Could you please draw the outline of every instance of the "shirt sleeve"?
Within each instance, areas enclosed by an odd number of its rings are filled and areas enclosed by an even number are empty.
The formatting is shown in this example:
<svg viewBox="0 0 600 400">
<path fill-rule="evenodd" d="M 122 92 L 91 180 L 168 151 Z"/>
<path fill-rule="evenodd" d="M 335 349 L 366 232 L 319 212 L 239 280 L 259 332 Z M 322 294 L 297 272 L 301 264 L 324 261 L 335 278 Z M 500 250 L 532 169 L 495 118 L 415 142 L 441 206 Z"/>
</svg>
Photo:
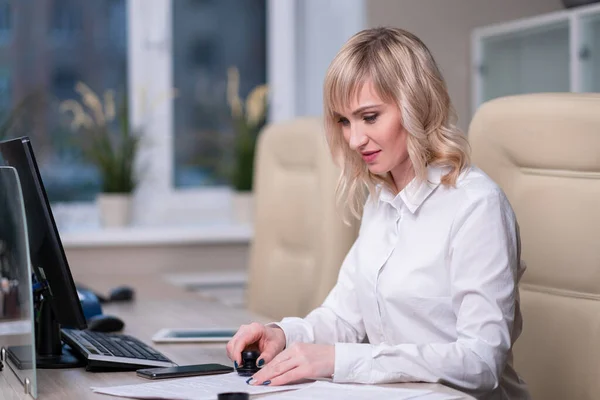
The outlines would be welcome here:
<svg viewBox="0 0 600 400">
<path fill-rule="evenodd" d="M 358 237 L 347 254 L 341 266 L 336 284 L 330 292 L 322 305 L 308 314 L 305 318 L 288 317 L 283 319 L 279 322 L 271 324 L 279 327 L 284 331 L 286 339 L 286 347 L 295 342 L 323 344 L 333 344 L 337 342 L 355 343 L 363 340 L 366 335 L 362 317 L 359 309 L 355 292 L 355 287 L 352 277 L 355 273 L 356 265 L 356 250 L 361 236 Z"/>
<path fill-rule="evenodd" d="M 490 391 L 498 386 L 512 343 L 512 335 L 515 315 L 519 274 L 520 248 L 518 229 L 512 209 L 501 191 L 494 191 L 467 202 L 454 221 L 448 251 L 451 285 L 452 306 L 457 319 L 456 325 L 457 341 L 450 343 L 405 344 L 393 345 L 350 344 L 336 343 L 334 382 L 377 383 L 418 381 L 446 383 L 456 387 L 474 391 Z"/>
</svg>

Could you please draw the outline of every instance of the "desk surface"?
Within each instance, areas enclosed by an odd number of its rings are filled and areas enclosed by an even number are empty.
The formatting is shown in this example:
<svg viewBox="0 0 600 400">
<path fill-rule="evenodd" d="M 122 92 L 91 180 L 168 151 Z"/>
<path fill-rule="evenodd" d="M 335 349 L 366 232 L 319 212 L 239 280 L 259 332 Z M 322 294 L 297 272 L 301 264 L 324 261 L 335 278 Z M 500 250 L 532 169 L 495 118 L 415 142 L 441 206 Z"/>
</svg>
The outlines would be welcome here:
<svg viewBox="0 0 600 400">
<path fill-rule="evenodd" d="M 173 328 L 237 326 L 254 321 L 266 323 L 265 318 L 251 313 L 245 310 L 229 308 L 219 303 L 209 302 L 200 298 L 192 293 L 188 293 L 161 281 L 148 279 L 142 282 L 138 279 L 135 284 L 137 300 L 128 304 L 113 304 L 104 306 L 104 313 L 120 316 L 126 323 L 125 333 L 132 335 L 151 345 L 180 365 L 203 363 L 221 363 L 227 365 L 231 364 L 225 353 L 225 344 L 152 344 L 151 336 L 160 329 L 167 327 Z M 42 400 L 99 399 L 119 399 L 115 397 L 96 394 L 89 390 L 91 386 L 111 386 L 127 384 L 146 383 L 150 381 L 136 377 L 135 372 L 91 373 L 78 368 L 70 370 L 38 370 L 38 398 Z M 399 384 L 394 386 L 420 388 L 438 392 L 459 395 L 464 399 L 473 398 L 439 384 Z M 110 279 L 105 282 L 94 282 L 93 287 L 98 290 L 106 290 L 111 286 Z M 20 399 L 23 395 L 2 393 L 0 399 Z M 6 379 L 1 373 L 0 380 Z"/>
</svg>

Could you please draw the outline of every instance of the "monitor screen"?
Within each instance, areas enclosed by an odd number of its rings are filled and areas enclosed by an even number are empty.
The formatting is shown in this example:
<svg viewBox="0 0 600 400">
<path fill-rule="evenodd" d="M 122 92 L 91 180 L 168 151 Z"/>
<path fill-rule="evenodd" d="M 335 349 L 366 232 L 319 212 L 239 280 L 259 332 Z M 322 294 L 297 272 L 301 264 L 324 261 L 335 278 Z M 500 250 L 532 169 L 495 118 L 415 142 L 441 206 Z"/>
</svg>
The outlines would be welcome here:
<svg viewBox="0 0 600 400">
<path fill-rule="evenodd" d="M 5 165 L 11 166 L 16 169 L 21 183 L 29 236 L 31 265 L 38 280 L 45 278 L 51 292 L 50 301 L 56 320 L 61 325 L 79 329 L 86 329 L 86 321 L 59 235 L 38 168 L 30 141 L 27 137 L 0 142 L 0 153 Z"/>
</svg>

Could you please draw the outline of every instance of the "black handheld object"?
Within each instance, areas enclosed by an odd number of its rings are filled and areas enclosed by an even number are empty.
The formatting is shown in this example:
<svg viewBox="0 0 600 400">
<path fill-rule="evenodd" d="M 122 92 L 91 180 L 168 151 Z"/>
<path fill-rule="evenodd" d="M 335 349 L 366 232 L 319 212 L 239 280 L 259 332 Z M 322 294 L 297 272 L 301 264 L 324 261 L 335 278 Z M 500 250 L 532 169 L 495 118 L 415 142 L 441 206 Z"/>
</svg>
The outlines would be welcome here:
<svg viewBox="0 0 600 400">
<path fill-rule="evenodd" d="M 197 365 L 192 365 L 162 368 L 155 368 L 141 369 L 136 371 L 136 374 L 141 377 L 148 379 L 158 379 L 173 378 L 197 376 L 229 373 L 235 370 L 231 367 L 219 364 L 201 364 Z"/>
<path fill-rule="evenodd" d="M 255 373 L 259 371 L 259 367 L 257 365 L 257 361 L 260 355 L 260 352 L 255 350 L 246 350 L 242 352 L 242 365 L 238 366 L 237 371 L 240 376 L 251 376 L 255 374 Z"/>
<path fill-rule="evenodd" d="M 249 393 L 243 392 L 228 392 L 226 393 L 222 393 L 218 394 L 218 400 L 250 400 Z"/>
</svg>

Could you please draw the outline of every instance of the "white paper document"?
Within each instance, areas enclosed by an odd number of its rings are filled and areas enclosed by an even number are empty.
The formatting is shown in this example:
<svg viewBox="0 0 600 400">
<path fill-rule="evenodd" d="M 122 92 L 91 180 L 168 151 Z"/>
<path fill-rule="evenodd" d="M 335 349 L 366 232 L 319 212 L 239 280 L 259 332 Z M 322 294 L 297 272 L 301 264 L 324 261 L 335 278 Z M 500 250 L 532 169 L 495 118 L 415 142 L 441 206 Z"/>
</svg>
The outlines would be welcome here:
<svg viewBox="0 0 600 400">
<path fill-rule="evenodd" d="M 463 396 L 458 396 L 449 394 L 441 393 L 435 393 L 433 392 L 431 393 L 415 399 L 422 400 L 459 400 L 465 397 Z"/>
<path fill-rule="evenodd" d="M 318 381 L 306 388 L 296 391 L 278 394 L 266 398 L 270 400 L 303 400 L 307 399 L 348 400 L 363 400 L 382 399 L 391 400 L 426 399 L 428 395 L 435 394 L 428 390 L 400 388 L 379 387 L 369 385 L 339 384 L 321 381 Z M 450 399 L 453 397 L 438 397 L 433 400 L 443 400 Z"/>
<path fill-rule="evenodd" d="M 250 394 L 260 394 L 305 388 L 313 383 L 308 383 L 280 386 L 251 386 L 246 383 L 248 378 L 239 376 L 236 372 L 227 374 L 195 377 L 189 378 L 181 378 L 172 380 L 130 385 L 101 388 L 92 386 L 92 390 L 96 393 L 122 397 L 141 399 L 197 400 L 216 400 L 219 393 L 230 392 L 246 392 Z"/>
</svg>

